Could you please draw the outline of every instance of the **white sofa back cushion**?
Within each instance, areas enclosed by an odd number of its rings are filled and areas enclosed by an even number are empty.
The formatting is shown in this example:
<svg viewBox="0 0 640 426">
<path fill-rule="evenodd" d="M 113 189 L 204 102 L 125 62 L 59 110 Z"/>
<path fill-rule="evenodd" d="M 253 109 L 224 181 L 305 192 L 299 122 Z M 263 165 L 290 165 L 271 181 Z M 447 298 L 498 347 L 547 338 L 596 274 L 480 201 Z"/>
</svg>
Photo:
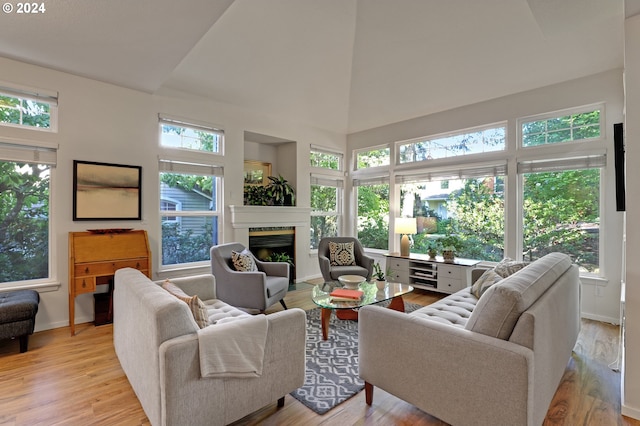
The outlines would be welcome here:
<svg viewBox="0 0 640 426">
<path fill-rule="evenodd" d="M 572 264 L 570 257 L 561 253 L 550 253 L 519 271 L 491 287 L 482 295 L 465 326 L 465 329 L 506 340 L 508 340 L 521 314 L 527 310 Z"/>
</svg>

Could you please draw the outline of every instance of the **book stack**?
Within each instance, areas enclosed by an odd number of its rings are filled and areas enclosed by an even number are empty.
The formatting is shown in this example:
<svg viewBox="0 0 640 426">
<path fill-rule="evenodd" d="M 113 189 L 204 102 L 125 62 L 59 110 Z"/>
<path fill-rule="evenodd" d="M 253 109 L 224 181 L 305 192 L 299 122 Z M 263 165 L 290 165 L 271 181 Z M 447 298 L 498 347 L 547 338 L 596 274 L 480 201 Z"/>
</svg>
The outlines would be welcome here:
<svg viewBox="0 0 640 426">
<path fill-rule="evenodd" d="M 360 290 L 349 289 L 340 288 L 333 290 L 330 294 L 332 301 L 358 301 L 364 296 L 364 292 Z"/>
</svg>

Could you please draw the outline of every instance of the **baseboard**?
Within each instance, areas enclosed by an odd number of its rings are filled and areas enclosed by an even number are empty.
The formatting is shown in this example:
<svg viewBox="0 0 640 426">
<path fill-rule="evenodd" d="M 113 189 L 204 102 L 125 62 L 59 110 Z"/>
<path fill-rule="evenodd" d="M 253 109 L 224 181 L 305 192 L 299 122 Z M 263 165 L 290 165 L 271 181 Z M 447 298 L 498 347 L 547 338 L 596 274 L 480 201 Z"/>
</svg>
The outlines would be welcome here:
<svg viewBox="0 0 640 426">
<path fill-rule="evenodd" d="M 633 408 L 627 406 L 623 404 L 621 407 L 621 414 L 627 417 L 628 417 L 632 418 L 636 420 L 640 420 L 640 410 Z"/>
<path fill-rule="evenodd" d="M 586 319 L 618 325 L 620 324 L 620 319 L 617 317 L 612 317 L 597 315 L 595 315 L 587 313 L 581 313 L 581 317 Z"/>
</svg>

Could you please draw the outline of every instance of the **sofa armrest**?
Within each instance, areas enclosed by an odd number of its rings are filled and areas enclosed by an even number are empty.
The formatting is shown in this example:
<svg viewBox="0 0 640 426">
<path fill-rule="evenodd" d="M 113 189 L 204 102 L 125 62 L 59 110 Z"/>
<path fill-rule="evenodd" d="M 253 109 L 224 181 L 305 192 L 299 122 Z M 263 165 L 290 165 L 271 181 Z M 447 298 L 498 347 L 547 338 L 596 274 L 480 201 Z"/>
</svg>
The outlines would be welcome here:
<svg viewBox="0 0 640 426">
<path fill-rule="evenodd" d="M 204 274 L 200 275 L 175 278 L 171 278 L 168 280 L 175 284 L 179 287 L 186 293 L 191 296 L 198 295 L 201 300 L 208 300 L 216 298 L 216 284 L 215 277 L 210 274 Z M 163 284 L 164 280 L 160 281 L 156 283 Z"/>
<path fill-rule="evenodd" d="M 451 424 L 531 424 L 533 404 L 533 352 L 528 348 L 506 341 L 486 336 L 453 326 L 375 306 L 365 306 L 359 310 L 359 373 L 363 380 L 392 394 Z"/>
<path fill-rule="evenodd" d="M 200 425 L 221 425 L 228 424 L 281 398 L 304 384 L 305 373 L 306 315 L 302 309 L 293 308 L 267 315 L 269 325 L 265 353 L 263 373 L 260 378 L 202 378 L 200 373 L 199 352 L 199 344 L 197 334 L 183 336 L 164 342 L 159 349 L 162 417 L 162 424 L 171 425 L 187 424 Z"/>
</svg>

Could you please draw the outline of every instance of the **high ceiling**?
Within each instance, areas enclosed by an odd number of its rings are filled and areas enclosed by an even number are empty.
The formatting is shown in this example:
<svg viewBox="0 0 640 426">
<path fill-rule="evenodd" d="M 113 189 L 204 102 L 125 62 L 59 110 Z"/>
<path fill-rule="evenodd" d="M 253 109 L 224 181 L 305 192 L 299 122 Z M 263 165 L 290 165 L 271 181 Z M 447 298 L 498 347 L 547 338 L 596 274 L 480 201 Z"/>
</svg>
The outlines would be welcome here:
<svg viewBox="0 0 640 426">
<path fill-rule="evenodd" d="M 0 18 L 0 56 L 2 56 L 151 93 L 169 89 L 180 90 L 339 133 L 350 133 L 617 68 L 623 67 L 623 0 L 159 0 L 44 0 L 46 13 L 28 15 L 4 12 Z"/>
</svg>

